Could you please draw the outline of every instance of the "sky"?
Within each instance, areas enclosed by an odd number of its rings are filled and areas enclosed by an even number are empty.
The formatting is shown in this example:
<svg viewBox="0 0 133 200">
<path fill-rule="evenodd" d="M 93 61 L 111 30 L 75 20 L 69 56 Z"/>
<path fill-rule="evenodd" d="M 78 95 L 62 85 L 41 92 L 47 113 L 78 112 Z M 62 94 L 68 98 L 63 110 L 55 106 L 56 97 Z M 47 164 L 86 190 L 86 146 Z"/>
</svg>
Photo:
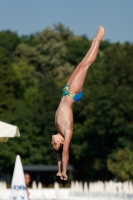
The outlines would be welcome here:
<svg viewBox="0 0 133 200">
<path fill-rule="evenodd" d="M 0 31 L 9 30 L 17 32 L 19 36 L 26 35 L 34 34 L 42 31 L 48 27 L 54 30 L 54 24 L 56 25 L 59 23 L 63 24 L 65 28 L 69 28 L 73 33 L 75 35 L 80 35 L 78 36 L 86 35 L 90 39 L 92 39 L 100 25 L 104 26 L 105 30 L 105 39 L 112 43 L 118 42 L 122 43 L 127 42 L 133 43 L 133 0 L 0 0 Z"/>
</svg>

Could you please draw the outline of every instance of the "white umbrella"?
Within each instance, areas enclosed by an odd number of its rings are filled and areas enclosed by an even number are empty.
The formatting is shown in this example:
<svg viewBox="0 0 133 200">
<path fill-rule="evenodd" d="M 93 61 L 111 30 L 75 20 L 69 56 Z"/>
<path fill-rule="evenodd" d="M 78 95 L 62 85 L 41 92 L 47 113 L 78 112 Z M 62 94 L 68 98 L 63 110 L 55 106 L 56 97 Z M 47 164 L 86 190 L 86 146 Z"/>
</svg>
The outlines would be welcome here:
<svg viewBox="0 0 133 200">
<path fill-rule="evenodd" d="M 18 127 L 4 122 L 0 121 L 0 142 L 7 142 L 8 138 L 11 137 L 16 137 L 14 136 L 19 137 L 20 137 L 20 133 Z"/>
<path fill-rule="evenodd" d="M 28 200 L 26 187 L 25 185 L 24 174 L 21 161 L 20 158 L 20 157 L 18 154 L 16 158 L 15 165 L 13 175 L 11 187 L 11 191 L 9 200 L 14 200 L 12 199 L 21 200 Z"/>
</svg>

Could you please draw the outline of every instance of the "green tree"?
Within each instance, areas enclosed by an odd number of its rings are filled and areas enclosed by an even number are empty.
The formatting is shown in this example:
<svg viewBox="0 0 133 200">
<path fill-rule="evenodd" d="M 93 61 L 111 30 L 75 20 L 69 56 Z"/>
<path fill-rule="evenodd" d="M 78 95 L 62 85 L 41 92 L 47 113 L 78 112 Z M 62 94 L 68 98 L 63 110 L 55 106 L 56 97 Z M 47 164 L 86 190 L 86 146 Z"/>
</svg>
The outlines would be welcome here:
<svg viewBox="0 0 133 200">
<path fill-rule="evenodd" d="M 0 34 L 0 48 L 2 48 L 5 53 L 5 54 L 12 62 L 13 58 L 13 55 L 12 55 L 14 51 L 17 46 L 21 41 L 21 40 L 17 34 L 16 32 L 12 32 L 9 30 L 5 30 L 7 31 L 1 31 Z"/>
<path fill-rule="evenodd" d="M 108 163 L 108 169 L 114 174 L 116 179 L 120 181 L 124 181 L 131 180 L 132 182 L 133 178 L 133 170 L 132 172 L 133 164 L 133 150 L 131 150 L 127 147 L 124 147 L 126 148 L 115 150 L 109 157 L 107 165 Z"/>
<path fill-rule="evenodd" d="M 0 111 L 1 115 L 4 113 L 6 113 L 13 108 L 14 108 L 15 101 L 14 98 L 15 97 L 14 94 L 14 86 L 13 88 L 14 81 L 14 77 L 13 79 L 14 75 L 13 72 L 11 68 L 11 64 L 6 56 L 2 50 L 0 48 L 0 78 L 1 82 L 0 87 Z"/>
<path fill-rule="evenodd" d="M 54 29 L 58 34 L 59 32 L 59 34 L 64 41 L 66 41 L 73 36 L 73 32 L 68 28 L 66 28 L 63 24 L 59 23 L 58 24 L 54 24 Z"/>
<path fill-rule="evenodd" d="M 54 30 L 48 28 L 32 37 L 21 38 L 21 42 L 16 43 L 13 47 L 8 49 L 8 45 L 0 48 L 0 78 L 1 82 L 0 91 L 0 114 L 1 120 L 18 126 L 21 134 L 20 138 L 10 139 L 7 144 L 1 143 L 0 162 L 1 170 L 10 170 L 14 165 L 16 154 L 20 154 L 24 164 L 56 164 L 56 154 L 51 149 L 51 135 L 56 133 L 54 122 L 54 116 L 61 97 L 62 88 L 73 70 L 82 59 L 91 45 L 91 41 L 84 36 L 81 37 L 73 35 L 70 30 L 59 23 Z M 120 43 L 112 44 L 106 41 L 101 44 L 97 59 L 90 68 L 88 72 L 83 90 L 84 93 L 82 101 L 74 104 L 74 132 L 72 140 L 72 148 L 70 152 L 70 162 L 75 168 L 75 179 L 84 180 L 108 180 L 115 177 L 119 180 L 132 180 L 132 176 L 131 169 L 132 165 L 133 139 L 133 119 L 132 115 L 133 111 L 133 81 L 132 77 L 133 71 L 133 56 L 132 58 L 133 45 L 129 43 L 121 44 Z M 11 63 L 10 55 L 5 54 L 5 48 L 9 52 L 11 52 L 13 63 Z"/>
</svg>

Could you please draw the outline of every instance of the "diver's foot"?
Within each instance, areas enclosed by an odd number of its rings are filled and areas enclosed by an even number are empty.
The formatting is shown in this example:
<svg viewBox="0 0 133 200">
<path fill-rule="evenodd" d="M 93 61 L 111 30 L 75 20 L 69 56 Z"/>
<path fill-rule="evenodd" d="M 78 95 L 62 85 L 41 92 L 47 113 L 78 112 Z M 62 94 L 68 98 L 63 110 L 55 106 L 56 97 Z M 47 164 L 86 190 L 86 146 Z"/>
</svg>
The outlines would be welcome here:
<svg viewBox="0 0 133 200">
<path fill-rule="evenodd" d="M 104 40 L 104 27 L 100 26 L 99 26 L 98 30 L 94 38 L 96 39 L 94 40 L 97 40 L 101 42 L 105 41 Z"/>
</svg>

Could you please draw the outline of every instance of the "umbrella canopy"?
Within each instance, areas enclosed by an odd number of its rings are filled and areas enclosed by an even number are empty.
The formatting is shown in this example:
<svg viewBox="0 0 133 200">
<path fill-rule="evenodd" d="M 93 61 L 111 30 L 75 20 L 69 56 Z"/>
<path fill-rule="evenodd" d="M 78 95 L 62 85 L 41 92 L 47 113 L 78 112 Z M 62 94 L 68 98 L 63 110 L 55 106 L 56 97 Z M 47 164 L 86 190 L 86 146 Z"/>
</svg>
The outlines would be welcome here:
<svg viewBox="0 0 133 200">
<path fill-rule="evenodd" d="M 16 158 L 15 165 L 13 175 L 11 187 L 11 191 L 9 200 L 14 200 L 12 199 L 19 200 L 28 200 L 27 192 L 24 178 L 24 174 L 21 161 L 20 158 L 20 157 L 18 154 Z"/>
<path fill-rule="evenodd" d="M 18 127 L 4 122 L 0 121 L 0 142 L 7 142 L 8 138 L 11 137 L 20 137 L 20 133 Z"/>
</svg>

